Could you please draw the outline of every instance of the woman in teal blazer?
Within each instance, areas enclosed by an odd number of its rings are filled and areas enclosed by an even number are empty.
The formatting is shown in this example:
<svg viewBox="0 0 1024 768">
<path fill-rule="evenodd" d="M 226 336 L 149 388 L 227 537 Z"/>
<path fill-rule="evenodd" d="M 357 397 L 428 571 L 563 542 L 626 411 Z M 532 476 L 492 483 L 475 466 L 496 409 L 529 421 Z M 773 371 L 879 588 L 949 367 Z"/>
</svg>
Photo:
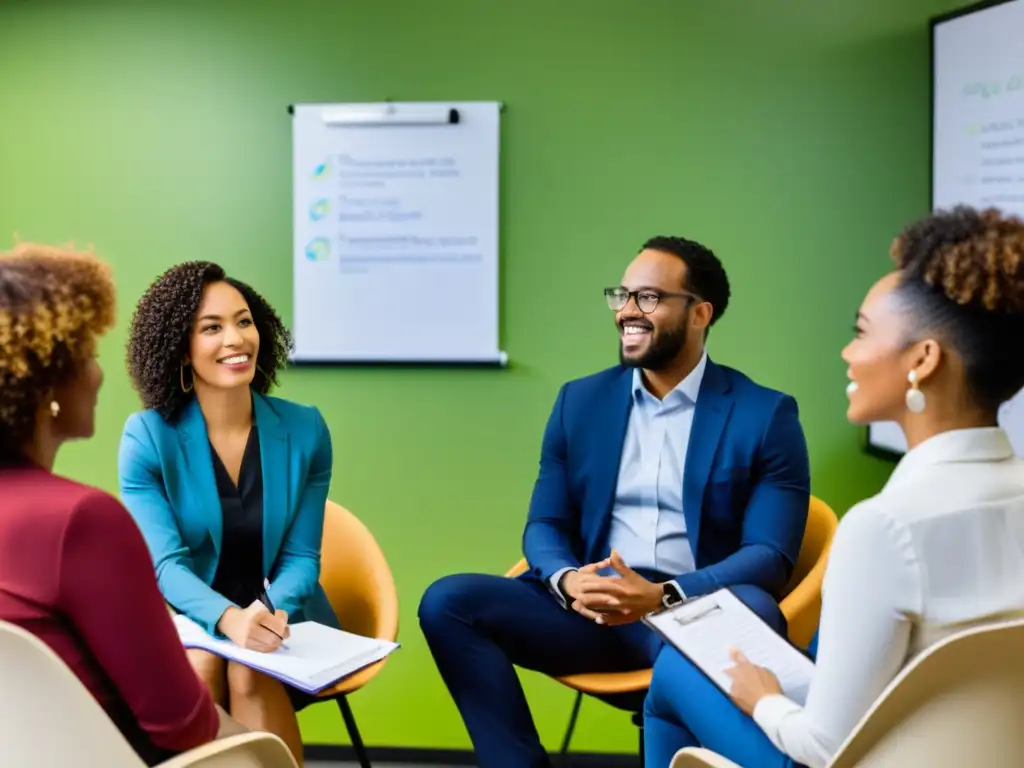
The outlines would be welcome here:
<svg viewBox="0 0 1024 768">
<path fill-rule="evenodd" d="M 332 473 L 332 446 L 329 431 L 318 409 L 267 396 L 290 350 L 291 338 L 273 309 L 251 287 L 228 277 L 218 265 L 192 261 L 170 269 L 150 287 L 137 306 L 130 331 L 128 358 L 129 373 L 146 409 L 128 418 L 121 441 L 119 463 L 120 496 L 141 529 L 154 559 L 159 586 L 168 604 L 212 633 L 254 650 L 272 652 L 288 636 L 288 623 L 311 620 L 337 627 L 337 620 L 318 581 L 324 510 Z M 312 699 L 266 676 L 202 651 L 189 651 L 190 660 L 217 700 L 242 724 L 281 736 L 301 764 L 302 748 L 295 712 Z"/>
</svg>

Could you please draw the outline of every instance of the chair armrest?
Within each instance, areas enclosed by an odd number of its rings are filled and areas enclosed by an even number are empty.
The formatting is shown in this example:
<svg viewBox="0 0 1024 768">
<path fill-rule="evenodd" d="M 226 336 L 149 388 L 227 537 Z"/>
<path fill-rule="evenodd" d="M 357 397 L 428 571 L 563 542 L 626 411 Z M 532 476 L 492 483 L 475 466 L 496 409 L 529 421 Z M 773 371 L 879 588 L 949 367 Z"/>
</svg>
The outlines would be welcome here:
<svg viewBox="0 0 1024 768">
<path fill-rule="evenodd" d="M 279 737 L 269 733 L 260 732 L 239 735 L 219 739 L 159 764 L 158 768 L 297 768 L 296 763 L 289 749 Z"/>
<path fill-rule="evenodd" d="M 684 748 L 676 753 L 669 768 L 741 768 L 737 764 L 709 750 L 701 748 Z"/>
</svg>

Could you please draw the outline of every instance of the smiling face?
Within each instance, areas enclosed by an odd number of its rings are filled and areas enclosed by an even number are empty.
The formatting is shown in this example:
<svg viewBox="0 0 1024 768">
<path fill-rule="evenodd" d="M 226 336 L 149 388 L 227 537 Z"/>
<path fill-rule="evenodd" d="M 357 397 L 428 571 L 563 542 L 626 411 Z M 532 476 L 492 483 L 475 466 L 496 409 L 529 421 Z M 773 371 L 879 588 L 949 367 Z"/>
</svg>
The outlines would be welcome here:
<svg viewBox="0 0 1024 768">
<path fill-rule="evenodd" d="M 854 339 L 842 350 L 842 358 L 848 367 L 847 373 L 850 380 L 847 390 L 849 401 L 847 416 L 852 423 L 859 424 L 880 421 L 900 421 L 906 414 L 905 398 L 908 385 L 908 373 L 916 367 L 917 348 L 907 344 L 910 318 L 899 310 L 893 294 L 898 285 L 898 273 L 890 273 L 877 282 L 868 292 L 857 315 Z"/>
<path fill-rule="evenodd" d="M 615 315 L 615 320 L 620 332 L 620 359 L 623 364 L 651 370 L 660 370 L 672 364 L 681 358 L 692 335 L 699 342 L 710 318 L 710 305 L 703 303 L 695 304 L 683 288 L 687 283 L 686 265 L 679 256 L 646 248 L 633 260 L 624 274 L 621 287 L 627 291 L 638 291 L 638 297 L 631 297 Z M 658 297 L 654 311 L 646 312 L 637 305 L 654 296 Z"/>
<path fill-rule="evenodd" d="M 256 370 L 256 361 L 259 350 L 260 339 L 249 307 L 241 293 L 227 282 L 215 282 L 206 286 L 195 320 L 189 346 L 189 360 L 197 386 L 206 386 L 223 389 L 247 387 L 252 383 Z"/>
</svg>

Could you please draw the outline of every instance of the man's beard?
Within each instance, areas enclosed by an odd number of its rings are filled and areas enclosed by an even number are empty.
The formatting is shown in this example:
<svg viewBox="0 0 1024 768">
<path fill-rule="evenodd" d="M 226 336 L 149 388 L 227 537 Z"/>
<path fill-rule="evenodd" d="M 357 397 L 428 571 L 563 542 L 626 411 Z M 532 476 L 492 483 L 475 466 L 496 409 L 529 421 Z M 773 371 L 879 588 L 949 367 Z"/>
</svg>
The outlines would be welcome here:
<svg viewBox="0 0 1024 768">
<path fill-rule="evenodd" d="M 626 358 L 621 341 L 619 349 L 620 362 L 625 366 L 636 367 L 654 371 L 664 369 L 678 358 L 686 346 L 687 336 L 687 317 L 678 326 L 670 330 L 655 332 L 650 345 L 646 351 L 637 357 Z"/>
</svg>

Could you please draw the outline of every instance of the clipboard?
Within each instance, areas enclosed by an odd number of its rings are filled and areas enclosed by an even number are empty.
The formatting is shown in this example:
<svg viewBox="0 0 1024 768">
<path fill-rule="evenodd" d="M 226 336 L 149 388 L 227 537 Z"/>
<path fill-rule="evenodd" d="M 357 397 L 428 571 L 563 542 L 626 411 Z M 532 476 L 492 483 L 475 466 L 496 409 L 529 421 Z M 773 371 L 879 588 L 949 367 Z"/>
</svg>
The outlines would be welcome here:
<svg viewBox="0 0 1024 768">
<path fill-rule="evenodd" d="M 732 680 L 724 671 L 733 666 L 729 653 L 729 648 L 736 647 L 753 663 L 771 670 L 777 676 L 786 697 L 803 706 L 813 677 L 815 663 L 804 653 L 778 634 L 728 589 L 723 589 L 645 617 L 642 621 L 669 645 L 685 656 L 707 677 L 728 696 Z"/>
</svg>

